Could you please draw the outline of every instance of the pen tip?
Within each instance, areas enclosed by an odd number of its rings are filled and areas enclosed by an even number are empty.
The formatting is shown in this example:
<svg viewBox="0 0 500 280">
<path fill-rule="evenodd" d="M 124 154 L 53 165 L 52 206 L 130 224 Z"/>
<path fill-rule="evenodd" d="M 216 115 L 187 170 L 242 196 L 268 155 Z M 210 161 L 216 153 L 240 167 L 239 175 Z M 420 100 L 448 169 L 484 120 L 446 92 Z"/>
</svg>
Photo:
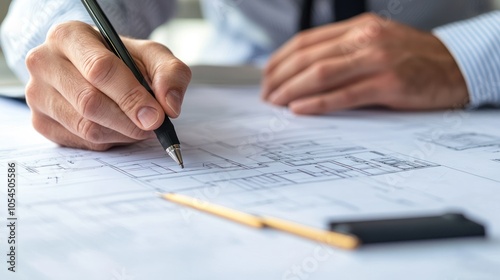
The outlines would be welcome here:
<svg viewBox="0 0 500 280">
<path fill-rule="evenodd" d="M 180 148 L 180 145 L 176 144 L 173 145 L 166 149 L 167 154 L 178 164 L 183 168 L 184 168 L 182 156 Z"/>
</svg>

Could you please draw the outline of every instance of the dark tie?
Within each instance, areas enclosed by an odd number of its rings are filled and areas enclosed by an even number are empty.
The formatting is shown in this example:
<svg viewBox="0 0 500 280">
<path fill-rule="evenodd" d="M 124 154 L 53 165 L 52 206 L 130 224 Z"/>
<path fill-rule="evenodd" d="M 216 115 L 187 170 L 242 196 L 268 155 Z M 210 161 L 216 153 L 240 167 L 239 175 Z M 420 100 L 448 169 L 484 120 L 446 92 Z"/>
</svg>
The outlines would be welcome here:
<svg viewBox="0 0 500 280">
<path fill-rule="evenodd" d="M 333 4 L 332 4 L 335 21 L 339 21 L 347 19 L 360 14 L 366 11 L 366 0 L 333 0 Z M 312 15 L 314 8 L 314 0 L 303 0 L 299 25 L 299 29 L 300 31 L 308 29 L 312 27 Z"/>
<path fill-rule="evenodd" d="M 345 20 L 360 14 L 366 11 L 366 7 L 365 0 L 337 0 L 335 1 L 334 2 L 333 9 L 335 16 L 335 21 L 340 21 Z"/>
</svg>

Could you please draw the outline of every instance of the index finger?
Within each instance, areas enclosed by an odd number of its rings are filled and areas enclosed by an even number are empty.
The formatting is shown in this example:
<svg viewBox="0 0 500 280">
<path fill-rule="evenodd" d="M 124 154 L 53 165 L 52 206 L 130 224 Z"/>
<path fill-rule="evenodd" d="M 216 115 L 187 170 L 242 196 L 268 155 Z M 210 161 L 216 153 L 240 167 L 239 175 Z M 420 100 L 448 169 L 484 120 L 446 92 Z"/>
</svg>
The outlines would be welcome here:
<svg viewBox="0 0 500 280">
<path fill-rule="evenodd" d="M 133 44 L 130 44 L 129 50 L 131 54 L 137 57 L 139 62 L 138 65 L 151 80 L 151 86 L 155 94 L 156 98 L 170 117 L 175 117 L 179 116 L 183 99 L 189 83 L 191 79 L 191 71 L 189 67 L 174 56 L 168 48 L 160 44 L 150 41 L 137 41 Z M 126 42 L 130 39 L 123 39 Z"/>
<path fill-rule="evenodd" d="M 304 49 L 311 46 L 327 40 L 335 38 L 345 33 L 349 28 L 350 21 L 332 24 L 322 27 L 315 28 L 299 33 L 286 43 L 277 51 L 273 54 L 266 66 L 265 73 L 269 73 L 273 71 L 275 67 L 288 57 L 298 50 Z"/>
<path fill-rule="evenodd" d="M 271 73 L 281 62 L 298 50 L 304 49 L 327 40 L 337 38 L 345 33 L 355 26 L 368 21 L 374 20 L 374 15 L 369 13 L 364 14 L 347 20 L 332 24 L 307 30 L 300 33 L 294 37 L 280 48 L 270 59 L 266 67 L 265 72 L 267 74 Z"/>
<path fill-rule="evenodd" d="M 113 53 L 106 48 L 98 31 L 86 24 L 77 22 L 70 22 L 58 26 L 52 30 L 49 34 L 54 38 L 53 42 L 58 42 L 57 49 L 65 56 L 66 56 L 88 82 L 112 99 L 130 119 L 140 128 L 144 130 L 150 130 L 155 129 L 160 126 L 164 119 L 165 114 L 161 106 L 155 99 L 139 82 L 128 67 Z M 84 99 L 90 97 L 83 96 L 79 99 Z M 70 43 L 60 44 L 65 41 Z"/>
</svg>

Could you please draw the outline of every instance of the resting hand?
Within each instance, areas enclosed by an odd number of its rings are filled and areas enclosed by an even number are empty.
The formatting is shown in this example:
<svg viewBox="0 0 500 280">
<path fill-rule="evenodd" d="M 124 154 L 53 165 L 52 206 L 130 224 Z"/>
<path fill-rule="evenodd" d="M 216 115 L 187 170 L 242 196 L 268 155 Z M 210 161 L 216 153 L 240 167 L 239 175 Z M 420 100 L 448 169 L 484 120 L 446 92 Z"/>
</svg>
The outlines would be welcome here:
<svg viewBox="0 0 500 280">
<path fill-rule="evenodd" d="M 263 99 L 276 105 L 288 106 L 296 114 L 321 114 L 334 111 L 372 105 L 381 105 L 394 109 L 413 110 L 453 108 L 462 107 L 469 102 L 467 88 L 463 77 L 454 59 L 441 41 L 430 33 L 423 32 L 379 17 L 372 14 L 365 14 L 347 21 L 313 29 L 300 33 L 274 54 L 266 67 L 262 95 Z"/>
<path fill-rule="evenodd" d="M 184 94 L 191 77 L 191 73 L 188 67 L 173 56 L 171 52 L 162 45 L 149 41 L 135 40 L 124 38 L 123 40 L 139 68 L 150 84 L 156 95 L 156 99 L 141 85 L 126 65 L 113 53 L 106 48 L 100 33 L 91 26 L 80 22 L 67 22 L 52 28 L 43 44 L 28 53 L 26 61 L 30 76 L 30 80 L 26 88 L 26 98 L 32 112 L 32 118 L 35 129 L 49 139 L 61 145 L 94 150 L 105 150 L 116 145 L 131 143 L 151 137 L 152 131 L 161 125 L 166 114 L 174 118 L 179 115 Z"/>
</svg>

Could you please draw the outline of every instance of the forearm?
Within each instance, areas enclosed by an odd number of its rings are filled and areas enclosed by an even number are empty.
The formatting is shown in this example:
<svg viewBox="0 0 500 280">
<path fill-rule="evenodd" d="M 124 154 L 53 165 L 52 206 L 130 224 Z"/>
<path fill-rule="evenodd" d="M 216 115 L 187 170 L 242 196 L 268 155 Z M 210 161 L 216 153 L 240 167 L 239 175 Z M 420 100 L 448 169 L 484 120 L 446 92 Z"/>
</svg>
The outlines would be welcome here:
<svg viewBox="0 0 500 280">
<path fill-rule="evenodd" d="M 30 78 L 25 63 L 26 54 L 35 47 L 43 43 L 50 28 L 59 23 L 75 20 L 93 24 L 80 0 L 25 0 L 21 1 L 17 0 L 12 3 L 9 13 L 2 26 L 2 46 L 10 67 L 20 79 L 26 82 Z M 101 0 L 100 4 L 120 34 L 140 38 L 145 38 L 158 26 L 167 20 L 173 13 L 175 9 L 175 0 L 166 1 L 158 0 Z"/>
<path fill-rule="evenodd" d="M 434 34 L 445 44 L 454 57 L 462 72 L 467 84 L 470 100 L 469 107 L 475 108 L 484 105 L 500 105 L 500 11 L 496 11 L 473 19 L 452 24 L 441 27 L 434 30 Z"/>
</svg>

